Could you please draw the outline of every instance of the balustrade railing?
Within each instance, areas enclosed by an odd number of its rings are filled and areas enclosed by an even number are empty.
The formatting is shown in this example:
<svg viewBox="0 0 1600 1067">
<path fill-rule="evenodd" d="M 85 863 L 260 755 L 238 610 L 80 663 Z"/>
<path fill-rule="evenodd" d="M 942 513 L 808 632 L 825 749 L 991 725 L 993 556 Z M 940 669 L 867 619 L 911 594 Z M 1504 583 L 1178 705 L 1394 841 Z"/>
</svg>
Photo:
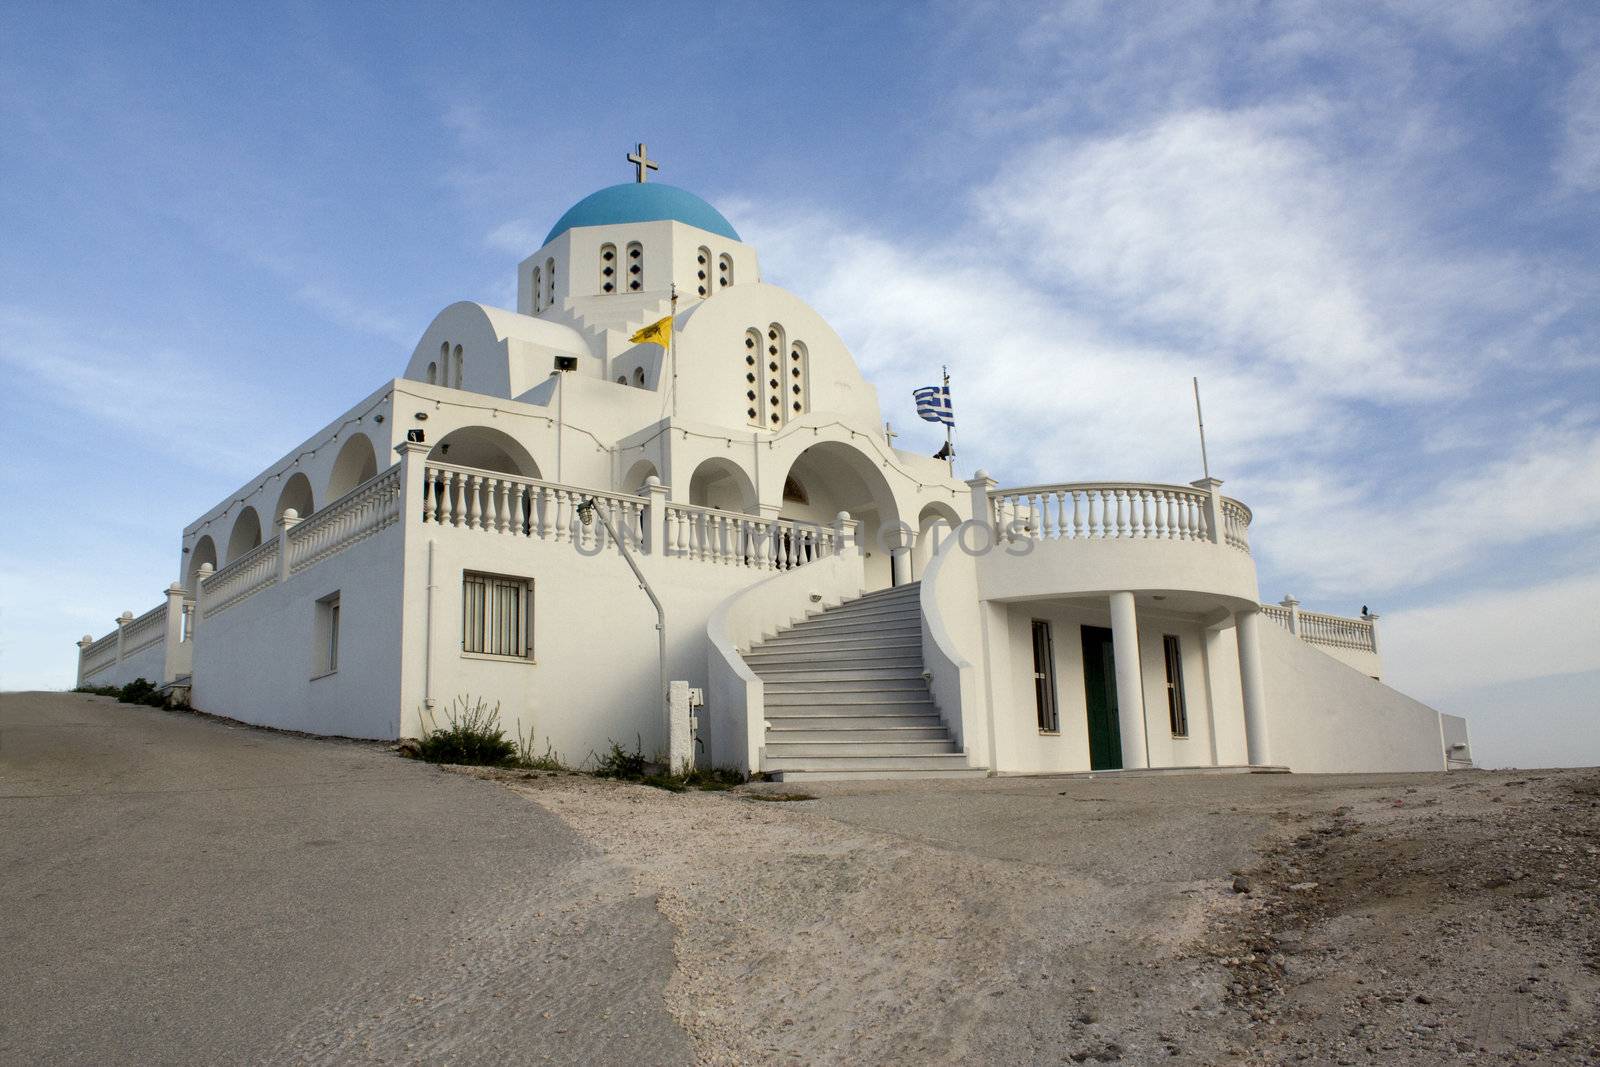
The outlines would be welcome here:
<svg viewBox="0 0 1600 1067">
<path fill-rule="evenodd" d="M 401 468 L 394 465 L 322 509 L 305 518 L 288 531 L 289 573 L 297 573 L 392 524 L 399 519 L 402 491 Z"/>
<path fill-rule="evenodd" d="M 123 658 L 161 642 L 165 639 L 165 634 L 167 607 L 163 604 L 125 624 L 123 628 Z"/>
<path fill-rule="evenodd" d="M 424 472 L 422 522 L 557 542 L 570 542 L 581 548 L 598 550 L 607 547 L 608 536 L 602 522 L 584 524 L 577 506 L 591 497 L 604 507 L 617 534 L 636 545 L 643 544 L 646 499 L 632 495 L 582 489 L 508 474 L 427 462 Z"/>
<path fill-rule="evenodd" d="M 118 643 L 119 633 L 114 629 L 110 634 L 82 648 L 80 659 L 81 663 L 80 676 L 85 679 L 92 675 L 113 665 L 118 661 Z"/>
<path fill-rule="evenodd" d="M 692 505 L 668 504 L 665 508 L 665 545 L 667 554 L 722 564 L 766 570 L 788 570 L 838 552 L 838 532 L 831 528 L 795 520 L 767 519 Z"/>
<path fill-rule="evenodd" d="M 274 537 L 212 574 L 202 582 L 203 618 L 208 618 L 232 606 L 276 581 L 278 572 L 279 539 Z"/>
<path fill-rule="evenodd" d="M 1373 653 L 1377 652 L 1375 617 L 1346 617 L 1298 609 L 1298 600 L 1280 605 L 1261 605 L 1261 615 L 1309 643 Z"/>
<path fill-rule="evenodd" d="M 1221 508 L 1223 519 L 1224 542 L 1233 547 L 1249 553 L 1248 529 L 1252 516 L 1250 510 L 1240 502 L 1231 498 L 1222 497 Z"/>
<path fill-rule="evenodd" d="M 992 517 L 999 535 L 1009 540 L 1122 539 L 1211 540 L 1207 517 L 1208 494 L 1188 487 L 1132 483 L 1077 483 L 999 490 L 991 492 Z"/>
</svg>

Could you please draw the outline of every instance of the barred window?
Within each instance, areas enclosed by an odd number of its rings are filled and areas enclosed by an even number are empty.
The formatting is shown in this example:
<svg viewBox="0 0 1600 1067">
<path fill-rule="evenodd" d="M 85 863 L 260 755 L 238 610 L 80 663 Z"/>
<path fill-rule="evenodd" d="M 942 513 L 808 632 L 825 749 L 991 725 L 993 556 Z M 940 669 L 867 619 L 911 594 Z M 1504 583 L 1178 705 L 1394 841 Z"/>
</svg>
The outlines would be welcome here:
<svg viewBox="0 0 1600 1067">
<path fill-rule="evenodd" d="M 463 652 L 531 659 L 533 647 L 532 609 L 533 605 L 533 582 L 527 579 L 467 572 L 463 575 Z"/>
<path fill-rule="evenodd" d="M 1037 722 L 1040 732 L 1059 733 L 1059 723 L 1052 632 L 1050 623 L 1045 620 L 1032 620 L 1032 635 Z"/>
<path fill-rule="evenodd" d="M 1179 637 L 1172 635 L 1163 635 L 1163 645 L 1166 673 L 1166 685 L 1171 731 L 1174 737 L 1187 737 L 1188 727 Z"/>
</svg>

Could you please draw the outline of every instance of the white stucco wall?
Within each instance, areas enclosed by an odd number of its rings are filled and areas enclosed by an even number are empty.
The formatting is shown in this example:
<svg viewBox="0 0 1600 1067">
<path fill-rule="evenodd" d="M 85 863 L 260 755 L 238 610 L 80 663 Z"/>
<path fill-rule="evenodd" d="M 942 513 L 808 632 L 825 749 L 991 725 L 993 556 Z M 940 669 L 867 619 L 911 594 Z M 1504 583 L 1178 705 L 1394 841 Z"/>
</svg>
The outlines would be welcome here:
<svg viewBox="0 0 1600 1067">
<path fill-rule="evenodd" d="M 1267 624 L 1259 627 L 1269 726 L 1271 760 L 1298 772 L 1354 772 L 1443 770 L 1444 762 L 1438 712 L 1326 655 L 1278 627 Z"/>
<path fill-rule="evenodd" d="M 196 637 L 192 707 L 259 725 L 365 739 L 398 737 L 399 712 L 402 525 L 396 523 L 287 579 L 258 591 L 226 609 L 201 620 Z M 339 669 L 319 676 L 316 624 L 317 601 L 336 592 L 340 597 Z"/>
</svg>

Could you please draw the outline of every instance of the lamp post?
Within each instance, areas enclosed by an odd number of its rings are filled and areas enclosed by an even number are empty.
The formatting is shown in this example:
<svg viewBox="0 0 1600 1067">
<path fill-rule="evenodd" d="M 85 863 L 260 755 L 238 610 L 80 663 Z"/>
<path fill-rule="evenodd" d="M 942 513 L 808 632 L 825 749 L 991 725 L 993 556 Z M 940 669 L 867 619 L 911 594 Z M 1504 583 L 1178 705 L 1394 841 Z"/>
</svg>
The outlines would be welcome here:
<svg viewBox="0 0 1600 1067">
<path fill-rule="evenodd" d="M 611 540 L 616 545 L 638 581 L 641 589 L 645 591 L 657 614 L 659 687 L 658 697 L 662 702 L 661 708 L 665 723 L 670 733 L 670 715 L 666 641 L 666 624 L 664 608 L 628 548 L 626 541 L 619 538 L 606 511 L 592 495 L 578 504 L 579 519 L 587 526 L 598 518 Z"/>
</svg>

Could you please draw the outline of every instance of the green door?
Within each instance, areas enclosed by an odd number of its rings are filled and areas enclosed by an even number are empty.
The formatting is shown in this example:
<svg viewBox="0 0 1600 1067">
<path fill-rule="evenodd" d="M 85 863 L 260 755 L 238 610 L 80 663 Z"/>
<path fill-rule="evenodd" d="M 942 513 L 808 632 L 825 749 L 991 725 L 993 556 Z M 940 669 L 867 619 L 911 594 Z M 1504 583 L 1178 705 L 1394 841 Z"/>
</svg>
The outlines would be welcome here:
<svg viewBox="0 0 1600 1067">
<path fill-rule="evenodd" d="M 1112 631 L 1106 628 L 1082 626 L 1083 667 L 1091 766 L 1093 770 L 1120 769 L 1122 765 Z"/>
</svg>

